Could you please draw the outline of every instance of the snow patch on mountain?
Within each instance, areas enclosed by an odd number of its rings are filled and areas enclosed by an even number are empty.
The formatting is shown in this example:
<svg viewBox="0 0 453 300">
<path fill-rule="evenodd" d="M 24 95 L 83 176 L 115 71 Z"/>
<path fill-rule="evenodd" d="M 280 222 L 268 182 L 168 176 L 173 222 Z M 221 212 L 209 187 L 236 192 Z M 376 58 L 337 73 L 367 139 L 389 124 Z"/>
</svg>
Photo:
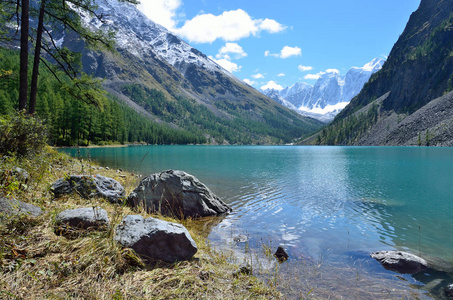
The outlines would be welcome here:
<svg viewBox="0 0 453 300">
<path fill-rule="evenodd" d="M 289 108 L 294 109 L 303 115 L 315 118 L 325 122 L 331 121 L 361 90 L 372 74 L 380 70 L 385 62 L 383 59 L 376 58 L 362 67 L 353 67 L 343 76 L 336 72 L 327 72 L 321 75 L 314 86 L 304 82 L 299 82 L 280 91 L 268 89 L 263 91 L 264 94 Z"/>
<path fill-rule="evenodd" d="M 221 72 L 229 76 L 234 78 L 234 76 L 205 55 L 182 40 L 163 27 L 155 23 L 149 19 L 133 5 L 125 2 L 104 0 L 96 0 L 98 7 L 96 13 L 104 15 L 107 23 L 101 23 L 97 19 L 90 15 L 81 15 L 84 23 L 93 28 L 99 29 L 110 30 L 115 33 L 115 39 L 118 47 L 126 50 L 132 54 L 142 59 L 152 54 L 156 55 L 179 70 L 184 76 L 190 65 L 196 65 L 212 73 L 217 72 Z"/>
</svg>

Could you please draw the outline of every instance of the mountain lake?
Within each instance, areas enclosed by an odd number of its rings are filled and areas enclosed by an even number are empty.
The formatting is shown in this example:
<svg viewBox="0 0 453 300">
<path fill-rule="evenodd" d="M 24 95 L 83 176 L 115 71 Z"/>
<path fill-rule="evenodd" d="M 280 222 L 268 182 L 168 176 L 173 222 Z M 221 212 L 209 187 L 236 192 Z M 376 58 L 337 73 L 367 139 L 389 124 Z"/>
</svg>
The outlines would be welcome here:
<svg viewBox="0 0 453 300">
<path fill-rule="evenodd" d="M 444 287 L 453 283 L 453 279 L 449 274 L 453 264 L 453 236 L 450 231 L 453 227 L 453 148 L 399 147 L 318 147 L 288 146 L 131 146 L 127 147 L 66 149 L 60 151 L 95 161 L 102 165 L 138 174 L 147 175 L 169 169 L 183 170 L 195 176 L 234 209 L 228 216 L 199 221 L 214 247 L 233 254 L 236 263 L 251 262 L 254 274 L 279 287 L 288 298 L 379 299 L 412 298 L 427 299 L 444 297 Z M 376 261 L 369 254 L 380 250 L 403 250 L 425 258 L 436 267 L 414 275 L 405 275 L 386 270 Z M 272 254 L 280 244 L 286 248 L 290 257 L 288 261 L 278 264 Z"/>
</svg>

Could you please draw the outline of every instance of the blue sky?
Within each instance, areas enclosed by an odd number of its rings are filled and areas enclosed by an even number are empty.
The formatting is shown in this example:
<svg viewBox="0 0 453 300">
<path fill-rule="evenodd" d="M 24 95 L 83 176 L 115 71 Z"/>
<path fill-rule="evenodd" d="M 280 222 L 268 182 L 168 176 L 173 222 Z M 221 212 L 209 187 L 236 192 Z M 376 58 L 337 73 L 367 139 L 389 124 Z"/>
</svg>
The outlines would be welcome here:
<svg viewBox="0 0 453 300">
<path fill-rule="evenodd" d="M 140 9 L 151 19 L 167 28 L 232 72 L 236 76 L 258 89 L 264 86 L 280 88 L 302 81 L 313 84 L 321 72 L 332 71 L 344 74 L 353 66 L 361 67 L 376 57 L 385 58 L 404 29 L 411 13 L 418 8 L 421 0 L 283 0 L 279 1 L 233 0 L 224 1 L 202 0 L 141 0 Z"/>
</svg>

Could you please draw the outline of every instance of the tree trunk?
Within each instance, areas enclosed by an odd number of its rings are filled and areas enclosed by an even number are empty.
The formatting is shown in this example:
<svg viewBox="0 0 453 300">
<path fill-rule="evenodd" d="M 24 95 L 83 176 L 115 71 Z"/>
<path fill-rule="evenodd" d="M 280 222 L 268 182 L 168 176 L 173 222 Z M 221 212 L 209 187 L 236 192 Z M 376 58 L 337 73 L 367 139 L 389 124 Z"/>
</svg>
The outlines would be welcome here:
<svg viewBox="0 0 453 300">
<path fill-rule="evenodd" d="M 22 0 L 21 25 L 21 31 L 20 54 L 20 73 L 19 96 L 19 112 L 26 109 L 28 89 L 28 45 L 29 23 L 29 0 Z"/>
<path fill-rule="evenodd" d="M 37 29 L 36 43 L 35 47 L 34 60 L 32 75 L 31 84 L 30 98 L 29 103 L 29 114 L 34 114 L 35 112 L 36 102 L 37 96 L 39 68 L 40 60 L 41 46 L 43 30 L 44 13 L 46 0 L 41 0 L 41 5 L 39 15 L 39 21 Z"/>
</svg>

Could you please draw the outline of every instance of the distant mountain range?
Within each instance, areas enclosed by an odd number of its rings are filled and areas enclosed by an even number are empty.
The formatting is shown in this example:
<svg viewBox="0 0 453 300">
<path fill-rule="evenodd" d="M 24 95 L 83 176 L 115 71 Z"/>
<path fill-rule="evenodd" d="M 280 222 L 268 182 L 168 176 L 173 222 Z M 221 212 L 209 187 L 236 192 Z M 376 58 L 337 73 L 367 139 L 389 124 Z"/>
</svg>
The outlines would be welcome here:
<svg viewBox="0 0 453 300">
<path fill-rule="evenodd" d="M 299 82 L 280 91 L 270 89 L 263 91 L 264 94 L 285 106 L 298 112 L 303 115 L 315 118 L 324 122 L 330 121 L 350 102 L 352 98 L 358 94 L 364 85 L 374 73 L 380 70 L 385 62 L 383 59 L 376 58 L 362 67 L 353 67 L 343 76 L 335 72 L 329 72 L 321 75 L 314 86 L 303 82 Z"/>
<path fill-rule="evenodd" d="M 419 7 L 411 16 L 405 29 L 392 49 L 386 62 L 380 71 L 374 74 L 356 97 L 340 112 L 329 126 L 310 138 L 302 142 L 312 144 L 359 145 L 390 145 L 453 146 L 453 1 L 439 0 L 422 0 Z"/>
<path fill-rule="evenodd" d="M 96 22 L 89 14 L 82 17 L 87 27 L 111 29 L 116 33 L 117 54 L 87 50 L 84 44 L 72 36 L 61 34 L 60 44 L 82 52 L 83 67 L 85 72 L 105 79 L 103 86 L 107 91 L 139 112 L 160 123 L 165 123 L 174 128 L 179 128 L 203 135 L 212 143 L 219 144 L 261 144 L 290 143 L 295 139 L 313 132 L 320 128 L 322 123 L 314 119 L 305 117 L 279 104 L 247 85 L 200 52 L 161 26 L 150 20 L 132 5 L 119 1 L 97 0 L 98 8 L 97 13 L 107 16 L 107 23 Z"/>
</svg>

